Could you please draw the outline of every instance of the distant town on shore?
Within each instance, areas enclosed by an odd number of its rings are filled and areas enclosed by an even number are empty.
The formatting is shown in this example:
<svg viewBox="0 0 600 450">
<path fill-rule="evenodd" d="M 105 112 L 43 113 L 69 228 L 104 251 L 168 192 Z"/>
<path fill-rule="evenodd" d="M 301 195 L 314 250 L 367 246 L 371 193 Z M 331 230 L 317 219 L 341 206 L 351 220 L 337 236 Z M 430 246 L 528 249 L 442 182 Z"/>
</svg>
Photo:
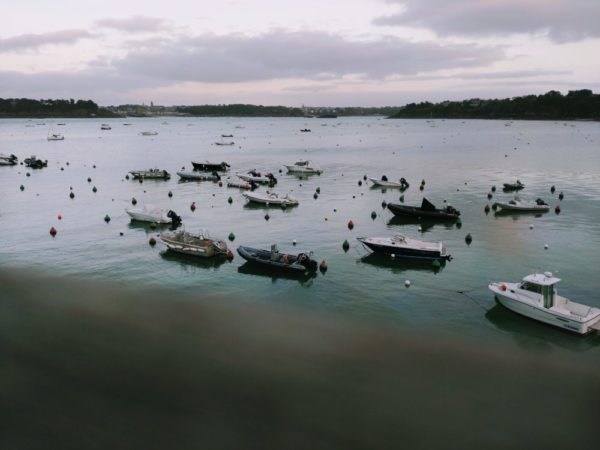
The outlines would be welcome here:
<svg viewBox="0 0 600 450">
<path fill-rule="evenodd" d="M 391 118 L 507 119 L 568 120 L 600 120 L 600 94 L 595 94 L 589 89 L 570 91 L 565 95 L 557 91 L 551 91 L 541 95 L 531 95 L 502 99 L 471 99 L 460 101 L 445 101 L 438 103 L 425 102 L 408 104 L 403 106 L 367 107 L 304 107 L 269 106 L 245 104 L 178 106 L 162 106 L 151 104 L 128 104 L 116 106 L 100 106 L 92 100 L 56 99 L 43 99 L 39 100 L 20 98 L 0 99 L 0 118 L 49 118 L 53 117 L 90 118 L 175 116 L 188 117 L 301 117 L 334 118 L 342 116 L 380 116 Z"/>
</svg>

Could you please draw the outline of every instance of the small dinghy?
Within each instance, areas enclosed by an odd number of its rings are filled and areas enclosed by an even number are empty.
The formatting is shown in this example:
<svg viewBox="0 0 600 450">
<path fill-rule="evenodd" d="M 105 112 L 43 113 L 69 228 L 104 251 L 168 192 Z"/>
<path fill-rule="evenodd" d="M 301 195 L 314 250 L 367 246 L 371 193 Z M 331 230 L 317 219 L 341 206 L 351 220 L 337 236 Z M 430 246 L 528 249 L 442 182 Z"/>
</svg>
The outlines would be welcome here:
<svg viewBox="0 0 600 450">
<path fill-rule="evenodd" d="M 224 138 L 233 138 L 233 134 L 221 134 L 221 137 Z"/>
<path fill-rule="evenodd" d="M 356 239 L 373 252 L 387 254 L 397 258 L 401 258 L 421 260 L 431 260 L 435 259 L 442 260 L 450 260 L 451 256 L 449 255 L 445 246 L 440 242 L 427 242 L 408 238 L 401 235 L 397 235 L 392 237 L 359 237 Z"/>
<path fill-rule="evenodd" d="M 24 160 L 25 165 L 33 169 L 40 169 L 44 167 L 47 167 L 48 161 L 39 159 L 34 155 L 33 155 Z"/>
<path fill-rule="evenodd" d="M 503 186 L 504 191 L 512 191 L 519 190 L 523 189 L 526 186 L 518 180 L 517 179 L 515 183 L 504 183 Z"/>
<path fill-rule="evenodd" d="M 100 129 L 103 130 L 110 130 L 112 129 L 110 125 L 108 124 L 101 124 L 101 125 Z"/>
<path fill-rule="evenodd" d="M 215 142 L 215 145 L 222 146 L 232 146 L 236 144 L 232 141 L 225 141 L 227 142 L 222 141 L 220 142 Z"/>
<path fill-rule="evenodd" d="M 203 161 L 205 162 L 200 162 L 192 161 L 193 168 L 195 171 L 214 172 L 224 172 L 230 169 L 230 165 L 224 161 L 219 163 L 213 162 Z"/>
<path fill-rule="evenodd" d="M 165 170 L 161 170 L 157 168 L 146 170 L 134 170 L 129 172 L 135 180 L 140 178 L 145 179 L 170 179 L 171 176 L 169 172 Z"/>
<path fill-rule="evenodd" d="M 55 134 L 51 134 L 47 136 L 47 140 L 50 141 L 61 141 L 65 139 L 63 135 L 57 133 Z"/>
<path fill-rule="evenodd" d="M 559 296 L 554 286 L 561 280 L 548 272 L 542 274 L 535 273 L 524 277 L 522 282 L 518 283 L 504 282 L 491 282 L 488 287 L 493 293 L 498 302 L 509 309 L 524 316 L 580 334 L 586 334 L 595 330 L 600 330 L 600 309 L 574 302 L 564 297 Z"/>
<path fill-rule="evenodd" d="M 16 155 L 12 154 L 8 155 L 2 154 L 0 154 L 0 166 L 13 166 L 17 164 L 18 164 L 18 158 Z"/>
<path fill-rule="evenodd" d="M 391 188 L 399 188 L 403 190 L 407 189 L 409 187 L 409 183 L 404 178 L 400 178 L 399 182 L 388 181 L 387 177 L 384 175 L 381 179 L 369 178 L 373 185 L 382 187 Z"/>
<path fill-rule="evenodd" d="M 158 135 L 158 132 L 156 131 L 142 131 L 140 134 L 143 136 L 154 136 Z"/>
<path fill-rule="evenodd" d="M 303 174 L 322 174 L 322 169 L 315 167 L 310 161 L 306 160 L 304 161 L 299 161 L 292 165 L 284 165 L 287 169 L 288 173 Z"/>
<path fill-rule="evenodd" d="M 421 207 L 390 203 L 387 206 L 392 213 L 398 217 L 415 217 L 421 219 L 429 220 L 452 221 L 457 220 L 460 214 L 460 212 L 453 207 L 449 205 L 442 209 L 438 209 L 430 202 L 425 197 L 423 199 Z"/>
<path fill-rule="evenodd" d="M 267 192 L 247 192 L 242 194 L 248 201 L 256 203 L 275 206 L 279 206 L 283 205 L 288 206 L 295 206 L 299 204 L 298 200 L 292 197 L 288 194 L 282 197 L 280 197 L 276 192 L 265 191 Z"/>
<path fill-rule="evenodd" d="M 169 250 L 179 253 L 204 258 L 208 258 L 217 256 L 226 255 L 229 250 L 225 241 L 220 239 L 212 239 L 201 234 L 194 234 L 181 230 L 176 232 L 161 233 L 159 237 L 162 242 L 166 245 Z"/>
<path fill-rule="evenodd" d="M 163 209 L 146 206 L 139 208 L 124 209 L 130 217 L 132 221 L 137 221 L 154 223 L 159 224 L 170 224 L 177 225 L 181 223 L 181 217 L 177 215 L 174 211 L 170 210 L 167 211 Z"/>
<path fill-rule="evenodd" d="M 182 180 L 205 181 L 211 181 L 215 182 L 220 181 L 221 177 L 218 173 L 214 172 L 211 174 L 196 172 L 184 171 L 180 171 L 176 173 Z"/>
<path fill-rule="evenodd" d="M 271 245 L 271 251 L 242 246 L 237 247 L 238 254 L 247 261 L 277 270 L 281 270 L 298 273 L 302 273 L 315 272 L 318 267 L 317 261 L 311 259 L 312 253 L 298 253 L 297 255 L 279 252 L 276 245 Z"/>
<path fill-rule="evenodd" d="M 260 184 L 266 184 L 273 185 L 277 183 L 277 179 L 273 175 L 272 173 L 267 173 L 263 175 L 255 170 L 251 170 L 245 174 L 235 173 L 238 177 L 245 181 L 252 182 Z"/>
<path fill-rule="evenodd" d="M 520 200 L 517 196 L 514 199 L 507 202 L 496 202 L 497 207 L 503 211 L 520 212 L 548 212 L 550 208 L 549 205 L 539 198 L 534 202 L 529 202 Z"/>
<path fill-rule="evenodd" d="M 228 177 L 227 180 L 227 187 L 237 188 L 247 190 L 253 190 L 257 188 L 255 187 L 258 187 L 256 183 L 252 182 L 248 182 L 243 180 L 239 178 L 234 178 Z"/>
</svg>

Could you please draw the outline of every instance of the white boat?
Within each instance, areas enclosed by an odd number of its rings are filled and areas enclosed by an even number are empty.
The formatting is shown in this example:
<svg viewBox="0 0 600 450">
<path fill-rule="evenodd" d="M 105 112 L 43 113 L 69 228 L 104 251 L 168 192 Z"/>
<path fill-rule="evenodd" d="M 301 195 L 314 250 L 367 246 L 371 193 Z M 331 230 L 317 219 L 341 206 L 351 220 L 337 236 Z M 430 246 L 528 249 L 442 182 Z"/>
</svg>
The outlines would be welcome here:
<svg viewBox="0 0 600 450">
<path fill-rule="evenodd" d="M 144 206 L 140 208 L 125 209 L 126 213 L 130 216 L 131 220 L 161 224 L 176 224 L 181 222 L 181 218 L 173 211 L 149 206 Z"/>
<path fill-rule="evenodd" d="M 165 170 L 161 170 L 157 168 L 146 170 L 133 170 L 129 172 L 133 177 L 135 179 L 143 178 L 144 179 L 170 179 L 170 173 Z"/>
<path fill-rule="evenodd" d="M 112 129 L 110 125 L 108 124 L 101 124 L 101 125 L 100 129 L 103 130 L 110 130 Z"/>
<path fill-rule="evenodd" d="M 544 202 L 540 199 L 538 199 L 534 202 L 529 202 L 520 200 L 517 196 L 514 199 L 507 202 L 496 202 L 497 207 L 505 211 L 535 212 L 545 212 L 549 211 L 550 207 Z"/>
<path fill-rule="evenodd" d="M 232 146 L 236 144 L 232 141 L 221 141 L 219 142 L 215 142 L 215 145 L 222 146 Z"/>
<path fill-rule="evenodd" d="M 255 171 L 251 171 L 246 174 L 235 173 L 241 179 L 248 182 L 252 182 L 260 184 L 273 184 L 277 183 L 277 179 L 270 173 L 263 175 L 260 173 Z"/>
<path fill-rule="evenodd" d="M 402 235 L 397 235 L 390 237 L 359 237 L 357 240 L 374 252 L 386 254 L 395 257 L 422 260 L 431 260 L 433 259 L 446 260 L 452 259 L 442 242 L 427 242 L 409 238 Z"/>
<path fill-rule="evenodd" d="M 158 135 L 158 132 L 156 131 L 142 131 L 140 134 L 143 136 L 154 136 Z"/>
<path fill-rule="evenodd" d="M 181 230 L 170 233 L 161 233 L 160 240 L 166 245 L 168 249 L 178 253 L 205 258 L 221 255 L 226 255 L 228 250 L 226 242 L 220 239 L 211 239 L 201 234 L 194 234 Z"/>
<path fill-rule="evenodd" d="M 383 177 L 381 179 L 369 178 L 369 179 L 375 187 L 376 186 L 405 189 L 409 187 L 409 185 L 407 181 L 403 178 L 401 178 L 399 182 L 395 182 L 389 181 Z"/>
<path fill-rule="evenodd" d="M 18 159 L 16 155 L 12 154 L 8 155 L 2 154 L 0 154 L 0 166 L 12 166 L 18 164 Z"/>
<path fill-rule="evenodd" d="M 586 334 L 595 330 L 600 330 L 600 309 L 571 301 L 564 297 L 559 296 L 555 286 L 561 279 L 553 277 L 552 273 L 546 272 L 542 274 L 535 273 L 524 277 L 522 282 L 518 283 L 502 282 L 491 282 L 488 287 L 494 294 L 497 301 L 509 309 L 524 316 L 580 334 Z"/>
<path fill-rule="evenodd" d="M 212 174 L 193 171 L 178 171 L 177 174 L 182 180 L 206 181 L 211 181 L 218 182 L 221 178 L 219 174 L 214 171 Z"/>
<path fill-rule="evenodd" d="M 289 173 L 308 174 L 322 174 L 322 169 L 313 166 L 311 162 L 307 160 L 303 161 L 301 160 L 292 165 L 285 165 Z"/>
<path fill-rule="evenodd" d="M 239 188 L 240 189 L 251 190 L 252 188 L 252 184 L 239 178 L 235 178 L 227 177 L 227 187 Z"/>
<path fill-rule="evenodd" d="M 299 204 L 298 200 L 294 198 L 288 194 L 281 197 L 275 192 L 265 191 L 267 192 L 246 192 L 242 194 L 248 201 L 261 204 L 270 205 L 277 205 L 294 206 Z"/>
<path fill-rule="evenodd" d="M 48 141 L 60 141 L 65 139 L 63 135 L 57 133 L 53 133 L 48 135 L 47 138 Z"/>
</svg>

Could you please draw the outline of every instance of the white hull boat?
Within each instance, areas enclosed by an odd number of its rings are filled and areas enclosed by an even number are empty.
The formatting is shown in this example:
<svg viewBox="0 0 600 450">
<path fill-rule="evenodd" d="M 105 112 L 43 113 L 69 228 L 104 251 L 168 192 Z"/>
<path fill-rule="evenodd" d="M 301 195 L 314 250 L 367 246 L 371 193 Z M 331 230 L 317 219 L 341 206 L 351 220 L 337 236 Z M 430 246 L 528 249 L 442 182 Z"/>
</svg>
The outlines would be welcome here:
<svg viewBox="0 0 600 450">
<path fill-rule="evenodd" d="M 427 242 L 409 238 L 401 235 L 397 235 L 392 237 L 360 237 L 356 239 L 375 253 L 381 253 L 393 256 L 393 257 L 420 260 L 449 260 L 451 258 L 442 242 Z"/>
<path fill-rule="evenodd" d="M 132 171 L 128 172 L 133 176 L 134 179 L 170 179 L 170 174 L 167 170 L 153 169 L 145 170 Z"/>
<path fill-rule="evenodd" d="M 307 161 L 299 161 L 292 165 L 285 165 L 289 173 L 306 174 L 321 174 L 322 170 L 312 165 L 311 161 L 305 160 Z"/>
<path fill-rule="evenodd" d="M 47 140 L 50 141 L 59 141 L 64 140 L 64 136 L 60 134 L 51 134 L 47 136 Z"/>
<path fill-rule="evenodd" d="M 10 155 L 0 154 L 0 166 L 12 166 L 18 164 L 18 160 L 17 156 L 12 154 Z"/>
<path fill-rule="evenodd" d="M 142 131 L 140 134 L 143 136 L 154 136 L 158 135 L 158 132 L 156 131 Z"/>
<path fill-rule="evenodd" d="M 390 188 L 396 188 L 405 189 L 408 187 L 408 183 L 400 181 L 401 182 L 396 182 L 385 180 L 372 178 L 368 178 L 374 186 L 378 186 Z"/>
<path fill-rule="evenodd" d="M 265 192 L 247 192 L 242 194 L 248 201 L 261 204 L 270 205 L 277 205 L 294 206 L 299 204 L 298 200 L 292 197 L 288 194 L 282 197 L 281 197 L 276 193 L 267 191 Z"/>
<path fill-rule="evenodd" d="M 250 190 L 252 189 L 252 185 L 248 182 L 238 178 L 239 179 L 231 179 L 229 176 L 227 179 L 227 187 L 237 188 L 241 189 Z"/>
<path fill-rule="evenodd" d="M 554 286 L 560 279 L 553 277 L 549 271 L 543 274 L 534 274 L 526 276 L 521 283 L 499 282 L 491 282 L 488 287 L 494 294 L 498 302 L 509 309 L 524 316 L 579 334 L 586 334 L 600 329 L 600 309 L 571 301 L 564 297 L 559 296 Z"/>
<path fill-rule="evenodd" d="M 514 199 L 507 202 L 496 202 L 497 207 L 504 211 L 527 212 L 548 212 L 550 208 L 549 205 L 545 204 L 541 201 L 531 202 L 522 201 L 518 199 Z"/>
<path fill-rule="evenodd" d="M 215 142 L 215 145 L 222 146 L 232 146 L 236 144 L 232 141 L 230 142 Z"/>
<path fill-rule="evenodd" d="M 126 213 L 130 216 L 131 220 L 137 221 L 154 223 L 159 224 L 169 224 L 173 223 L 173 211 L 160 209 L 161 208 L 154 208 L 146 206 L 139 208 L 125 209 Z"/>
<path fill-rule="evenodd" d="M 102 124 L 100 128 L 102 130 L 110 130 L 112 129 L 110 125 L 106 124 Z"/>
<path fill-rule="evenodd" d="M 212 174 L 191 171 L 180 171 L 176 173 L 182 180 L 205 181 L 213 181 L 215 182 L 220 180 L 221 178 L 216 172 Z"/>
<path fill-rule="evenodd" d="M 260 184 L 269 184 L 277 181 L 275 177 L 271 174 L 261 175 L 244 174 L 236 173 L 236 177 L 237 176 L 241 179 L 248 182 L 252 182 Z"/>
<path fill-rule="evenodd" d="M 216 239 L 211 239 L 201 234 L 193 234 L 182 230 L 177 232 L 167 233 L 162 233 L 159 238 L 166 245 L 168 249 L 178 253 L 205 258 L 227 254 L 228 250 L 227 244 L 224 240 Z"/>
</svg>

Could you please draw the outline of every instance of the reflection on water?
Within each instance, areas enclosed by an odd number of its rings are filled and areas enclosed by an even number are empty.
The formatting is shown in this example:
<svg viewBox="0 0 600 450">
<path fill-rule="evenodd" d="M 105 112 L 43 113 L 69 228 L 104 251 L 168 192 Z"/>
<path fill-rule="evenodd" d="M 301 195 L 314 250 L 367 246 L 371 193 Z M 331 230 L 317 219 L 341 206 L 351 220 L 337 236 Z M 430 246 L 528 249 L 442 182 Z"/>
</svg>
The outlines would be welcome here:
<svg viewBox="0 0 600 450">
<path fill-rule="evenodd" d="M 377 253 L 372 253 L 359 259 L 361 263 L 372 265 L 377 267 L 390 269 L 394 273 L 398 274 L 411 271 L 431 272 L 435 274 L 443 270 L 446 265 L 446 261 L 440 261 L 441 265 L 439 267 L 433 264 L 433 261 L 414 260 L 398 258 L 391 258 L 391 256 Z"/>
<path fill-rule="evenodd" d="M 411 217 L 407 216 L 403 217 L 399 216 L 393 216 L 388 222 L 388 226 L 400 226 L 419 225 L 422 233 L 430 231 L 436 226 L 441 229 L 452 230 L 454 227 L 459 228 L 461 227 L 455 224 L 456 223 L 446 221 L 446 222 L 433 221 L 425 219 L 421 219 L 417 217 Z"/>
<path fill-rule="evenodd" d="M 182 225 L 182 223 L 174 224 L 166 223 L 168 224 L 161 224 L 142 221 L 132 220 L 127 225 L 128 229 L 135 230 L 144 230 L 146 234 L 160 233 L 160 231 L 171 230 L 175 230 Z"/>
<path fill-rule="evenodd" d="M 160 256 L 166 261 L 176 262 L 183 266 L 193 266 L 204 269 L 217 269 L 227 261 L 226 257 L 222 255 L 209 258 L 196 257 L 194 256 L 176 252 L 168 249 L 160 252 Z"/>
<path fill-rule="evenodd" d="M 508 210 L 504 210 L 502 209 L 494 212 L 494 217 L 511 217 L 515 220 L 517 220 L 521 217 L 532 217 L 539 218 L 550 211 L 541 212 L 537 211 L 526 211 Z"/>
<path fill-rule="evenodd" d="M 316 272 L 312 273 L 303 273 L 287 271 L 276 267 L 270 268 L 257 264 L 248 261 L 242 265 L 238 267 L 238 273 L 271 278 L 272 283 L 276 283 L 278 279 L 291 280 L 297 280 L 302 286 L 307 287 L 312 286 L 314 279 L 318 276 Z"/>
<path fill-rule="evenodd" d="M 512 335 L 519 346 L 525 347 L 529 349 L 545 350 L 547 351 L 551 350 L 552 346 L 557 346 L 574 351 L 584 351 L 589 350 L 600 345 L 600 335 L 594 332 L 585 336 L 581 336 L 563 329 L 532 319 L 516 313 L 506 308 L 497 302 L 491 309 L 486 312 L 485 318 L 499 329 Z"/>
</svg>

